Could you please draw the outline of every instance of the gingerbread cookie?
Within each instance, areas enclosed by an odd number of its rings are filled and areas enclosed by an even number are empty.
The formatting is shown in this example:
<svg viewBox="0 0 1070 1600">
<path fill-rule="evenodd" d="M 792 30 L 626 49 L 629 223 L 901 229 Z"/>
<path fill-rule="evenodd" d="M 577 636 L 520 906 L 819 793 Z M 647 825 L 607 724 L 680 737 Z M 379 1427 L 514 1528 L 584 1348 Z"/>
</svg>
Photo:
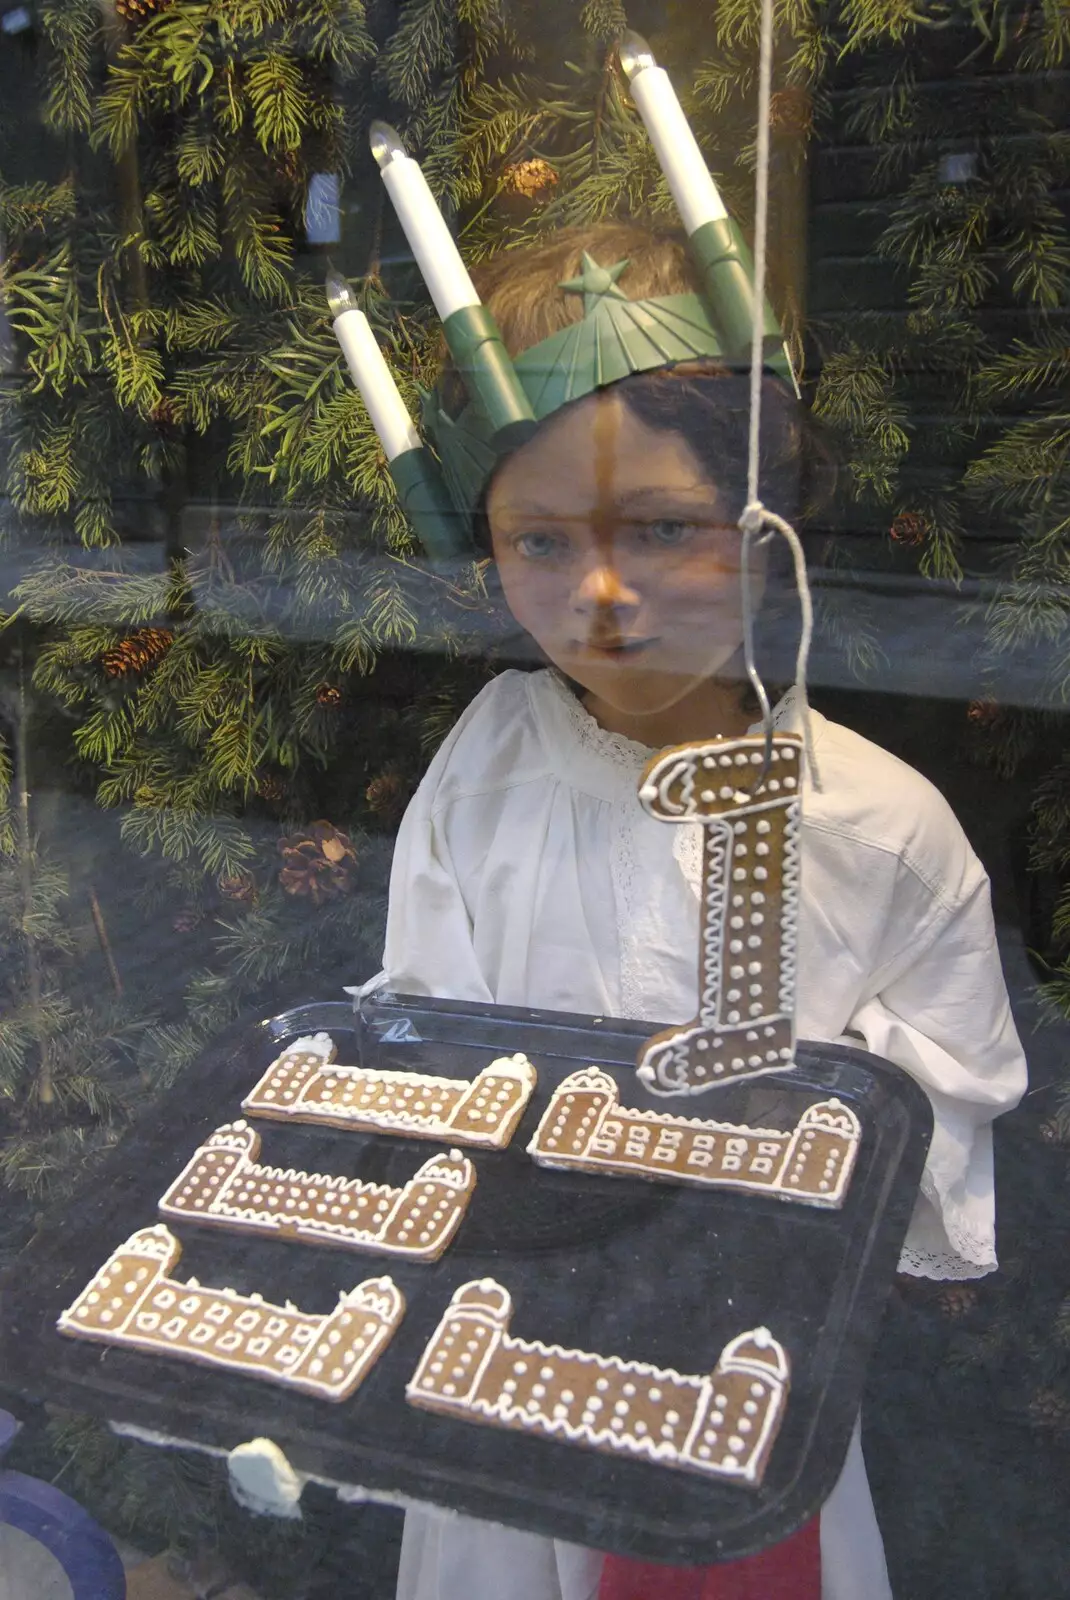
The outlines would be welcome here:
<svg viewBox="0 0 1070 1600">
<path fill-rule="evenodd" d="M 751 1484 L 760 1483 L 783 1414 L 789 1385 L 789 1364 L 785 1351 L 764 1327 L 736 1336 L 725 1346 L 711 1374 L 687 1375 L 646 1364 L 517 1339 L 508 1334 L 513 1305 L 508 1291 L 493 1279 L 469 1282 L 456 1291 L 405 1393 L 414 1406 L 500 1427 L 549 1435 L 586 1448 L 638 1457 L 661 1465 Z"/>
<path fill-rule="evenodd" d="M 778 1198 L 826 1208 L 840 1208 L 846 1194 L 862 1133 L 857 1116 L 836 1098 L 807 1106 L 793 1129 L 785 1132 L 620 1107 L 618 1087 L 608 1074 L 593 1066 L 570 1075 L 558 1086 L 527 1150 L 544 1167 L 581 1170 L 722 1189 L 743 1189 L 771 1194 Z"/>
<path fill-rule="evenodd" d="M 641 1078 L 655 1094 L 701 1093 L 727 1083 L 793 1068 L 799 872 L 801 740 L 795 735 L 775 734 L 768 773 L 755 789 L 764 762 L 765 736 L 751 736 L 676 747 L 660 753 L 645 767 L 638 794 L 647 813 L 663 822 L 701 822 L 704 836 L 701 899 L 699 1014 L 692 1023 L 658 1033 L 645 1044 L 637 1061 Z"/>
<path fill-rule="evenodd" d="M 471 1081 L 334 1064 L 334 1043 L 325 1032 L 294 1042 L 277 1058 L 242 1104 L 242 1109 L 261 1117 L 403 1135 L 499 1149 L 507 1146 L 535 1087 L 536 1072 L 524 1054 L 496 1059 Z"/>
<path fill-rule="evenodd" d="M 58 1322 L 59 1331 L 70 1336 L 176 1357 L 278 1383 L 330 1401 L 343 1401 L 357 1388 L 395 1332 L 404 1314 L 404 1298 L 389 1276 L 369 1279 L 341 1295 L 332 1313 L 315 1315 L 267 1303 L 258 1295 L 243 1296 L 230 1288 L 204 1288 L 194 1278 L 183 1284 L 168 1276 L 181 1254 L 181 1245 L 164 1224 L 139 1229 L 113 1253 Z"/>
<path fill-rule="evenodd" d="M 218 1128 L 201 1146 L 158 1204 L 162 1216 L 238 1230 L 250 1230 L 309 1243 L 380 1252 L 422 1261 L 437 1260 L 459 1227 L 476 1183 L 474 1164 L 458 1150 L 428 1159 L 402 1188 L 255 1164 L 261 1142 L 258 1134 L 243 1121 Z"/>
</svg>

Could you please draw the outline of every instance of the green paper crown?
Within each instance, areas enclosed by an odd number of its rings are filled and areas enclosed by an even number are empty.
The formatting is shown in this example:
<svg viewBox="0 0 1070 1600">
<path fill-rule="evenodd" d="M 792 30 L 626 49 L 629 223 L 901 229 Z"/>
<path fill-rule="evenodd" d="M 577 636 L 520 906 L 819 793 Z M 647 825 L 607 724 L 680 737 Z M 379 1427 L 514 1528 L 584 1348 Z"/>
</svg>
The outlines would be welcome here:
<svg viewBox="0 0 1070 1600">
<path fill-rule="evenodd" d="M 584 317 L 513 358 L 512 365 L 538 422 L 564 406 L 631 375 L 701 358 L 724 358 L 724 347 L 701 297 L 693 292 L 631 301 L 619 287 L 617 281 L 629 264 L 626 259 L 604 268 L 584 251 L 581 276 L 562 282 L 561 289 L 584 296 Z M 446 412 L 438 390 L 424 397 L 422 423 L 440 458 L 451 500 L 461 515 L 471 516 L 504 452 L 483 406 L 474 398 L 453 418 Z"/>
</svg>

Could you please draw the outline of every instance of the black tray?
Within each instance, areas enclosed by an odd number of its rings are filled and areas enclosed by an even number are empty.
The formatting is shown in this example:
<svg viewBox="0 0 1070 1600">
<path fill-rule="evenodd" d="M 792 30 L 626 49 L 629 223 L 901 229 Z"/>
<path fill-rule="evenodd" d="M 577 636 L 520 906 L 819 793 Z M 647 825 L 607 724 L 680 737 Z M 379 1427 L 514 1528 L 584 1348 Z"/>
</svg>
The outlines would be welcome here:
<svg viewBox="0 0 1070 1600">
<path fill-rule="evenodd" d="M 72 1203 L 42 1228 L 0 1287 L 1 1374 L 24 1393 L 223 1450 L 261 1434 L 275 1439 L 299 1472 L 430 1502 L 625 1555 L 686 1564 L 735 1559 L 778 1541 L 809 1520 L 840 1473 L 860 1401 L 865 1369 L 913 1204 L 932 1128 L 925 1095 L 906 1075 L 859 1050 L 822 1044 L 800 1045 L 797 1071 L 681 1101 L 650 1098 L 631 1071 L 646 1024 L 387 996 L 366 1004 L 359 1020 L 345 1003 L 303 1006 L 212 1052 L 120 1144 Z M 173 1224 L 185 1247 L 176 1275 L 326 1312 L 342 1290 L 381 1270 L 394 1276 L 408 1307 L 396 1337 L 356 1395 L 337 1405 L 194 1365 L 58 1336 L 55 1320 L 117 1244 L 156 1217 L 156 1200 L 205 1134 L 240 1114 L 238 1104 L 285 1040 L 320 1029 L 335 1037 L 341 1060 L 469 1077 L 495 1055 L 523 1049 L 539 1071 L 538 1088 L 505 1152 L 469 1151 L 479 1171 L 476 1192 L 457 1237 L 437 1264 L 423 1265 Z M 764 1323 L 790 1353 L 792 1384 L 785 1419 L 760 1488 L 714 1483 L 692 1474 L 413 1410 L 403 1391 L 454 1289 L 484 1275 L 498 1278 L 513 1295 L 515 1335 L 697 1372 L 710 1369 L 729 1337 Z M 856 1110 L 864 1132 L 844 1209 L 828 1213 L 759 1195 L 720 1193 L 535 1168 L 524 1149 L 557 1081 L 588 1061 L 601 1063 L 620 1081 L 624 1103 L 764 1126 L 790 1127 L 806 1103 L 833 1094 Z M 262 1162 L 402 1184 L 433 1148 L 427 1142 L 261 1121 Z"/>
</svg>

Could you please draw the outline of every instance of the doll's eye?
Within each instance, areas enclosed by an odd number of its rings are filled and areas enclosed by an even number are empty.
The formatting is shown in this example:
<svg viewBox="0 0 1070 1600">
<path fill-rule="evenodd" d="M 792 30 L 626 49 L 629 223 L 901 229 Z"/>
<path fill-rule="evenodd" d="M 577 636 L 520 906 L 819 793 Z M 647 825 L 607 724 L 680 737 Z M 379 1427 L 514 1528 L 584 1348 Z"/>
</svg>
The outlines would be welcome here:
<svg viewBox="0 0 1070 1600">
<path fill-rule="evenodd" d="M 546 560 L 563 553 L 567 545 L 567 541 L 559 535 L 542 532 L 529 532 L 519 535 L 514 542 L 514 548 L 527 559 L 535 561 Z"/>
<path fill-rule="evenodd" d="M 660 519 L 645 525 L 641 531 L 640 536 L 643 542 L 661 547 L 674 547 L 686 542 L 692 532 L 692 525 L 684 521 L 676 519 Z"/>
</svg>

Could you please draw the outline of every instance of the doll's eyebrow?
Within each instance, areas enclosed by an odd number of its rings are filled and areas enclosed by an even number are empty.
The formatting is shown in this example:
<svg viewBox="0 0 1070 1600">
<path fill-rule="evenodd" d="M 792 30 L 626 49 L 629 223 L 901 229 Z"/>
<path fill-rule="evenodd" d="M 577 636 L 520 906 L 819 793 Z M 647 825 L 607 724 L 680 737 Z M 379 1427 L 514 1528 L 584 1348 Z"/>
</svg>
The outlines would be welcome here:
<svg viewBox="0 0 1070 1600">
<path fill-rule="evenodd" d="M 624 491 L 614 499 L 616 510 L 631 509 L 651 503 L 671 509 L 685 505 L 696 505 L 709 506 L 715 498 L 705 484 L 668 489 L 654 486 Z"/>
<path fill-rule="evenodd" d="M 684 487 L 667 491 L 663 486 L 626 490 L 612 498 L 611 509 L 616 513 L 641 509 L 652 504 L 666 515 L 686 510 L 690 512 L 699 508 L 713 510 L 716 496 L 712 495 L 708 487 L 696 485 L 692 488 Z M 507 515 L 518 520 L 537 518 L 563 523 L 587 521 L 596 507 L 571 512 L 532 501 L 526 501 L 522 505 L 507 508 Z"/>
</svg>

